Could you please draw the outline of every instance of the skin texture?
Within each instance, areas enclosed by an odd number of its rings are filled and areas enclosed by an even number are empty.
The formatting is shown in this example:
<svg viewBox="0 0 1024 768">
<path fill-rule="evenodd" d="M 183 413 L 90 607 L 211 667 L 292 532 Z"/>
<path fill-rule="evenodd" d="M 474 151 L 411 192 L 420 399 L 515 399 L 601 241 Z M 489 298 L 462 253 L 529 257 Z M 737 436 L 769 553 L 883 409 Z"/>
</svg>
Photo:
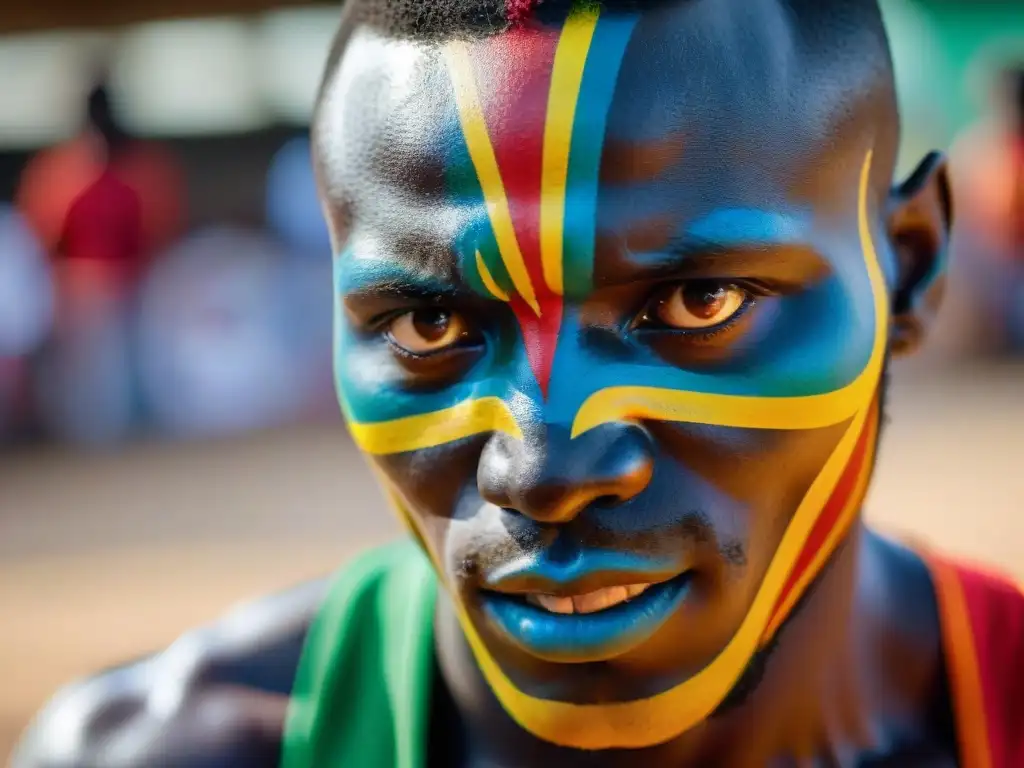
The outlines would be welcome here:
<svg viewBox="0 0 1024 768">
<path fill-rule="evenodd" d="M 325 582 L 314 582 L 237 609 L 212 625 L 193 630 L 160 654 L 118 668 L 71 686 L 57 695 L 32 727 L 13 757 L 13 766 L 80 767 L 148 766 L 163 768 L 202 768 L 235 765 L 272 768 L 278 764 L 281 737 L 287 703 L 306 631 L 327 589 Z"/>
<path fill-rule="evenodd" d="M 869 37 L 822 52 L 820 24 L 843 21 L 809 5 L 799 26 L 779 1 L 679 2 L 636 15 L 559 9 L 496 37 L 419 44 L 353 24 L 325 82 L 314 136 L 323 201 L 336 247 L 336 364 L 342 407 L 400 513 L 433 559 L 447 591 L 438 614 L 438 763 L 616 765 L 640 759 L 675 765 L 951 765 L 952 745 L 932 590 L 919 560 L 866 532 L 856 519 L 874 461 L 886 357 L 917 346 L 936 303 L 951 211 L 942 160 L 933 156 L 904 184 L 891 188 L 898 127 L 884 42 Z M 163 657 L 92 684 L 93 695 L 58 702 L 30 737 L 24 765 L 87 765 L 197 764 L 182 749 L 218 764 L 245 747 L 273 765 L 285 688 L 251 683 L 265 653 L 292 672 L 316 589 L 267 609 L 268 626 L 235 625 L 242 644 L 226 651 L 219 632 L 193 642 L 197 658 L 224 658 L 228 672 L 191 675 L 194 694 L 171 699 L 143 670 L 175 668 Z M 668 580 L 677 587 L 661 606 L 611 627 L 531 630 L 544 622 L 523 619 L 523 593 L 577 594 L 601 587 Z M 89 763 L 88 746 L 110 731 L 135 741 Z M 59 725 L 79 738 L 51 759 L 41 745 Z M 148 710 L 140 726 L 139 701 L 174 701 Z M 223 706 L 228 726 L 201 712 Z"/>
</svg>

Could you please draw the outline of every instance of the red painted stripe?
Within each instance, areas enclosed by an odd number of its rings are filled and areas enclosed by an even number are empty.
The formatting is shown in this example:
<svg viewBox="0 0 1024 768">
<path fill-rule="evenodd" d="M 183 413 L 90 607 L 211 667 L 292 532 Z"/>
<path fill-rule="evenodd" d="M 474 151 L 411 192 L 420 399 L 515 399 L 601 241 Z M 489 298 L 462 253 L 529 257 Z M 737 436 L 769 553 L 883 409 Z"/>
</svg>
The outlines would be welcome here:
<svg viewBox="0 0 1024 768">
<path fill-rule="evenodd" d="M 508 200 L 513 225 L 526 268 L 542 311 L 539 318 L 520 300 L 513 299 L 512 307 L 520 324 L 530 365 L 546 398 L 562 315 L 562 298 L 548 290 L 544 279 L 541 252 L 539 205 L 542 179 L 544 134 L 550 85 L 559 30 L 523 25 L 473 48 L 472 58 L 483 105 L 484 115 Z"/>
<path fill-rule="evenodd" d="M 541 311 L 540 316 L 535 315 L 530 307 L 518 296 L 514 296 L 511 301 L 511 306 L 520 325 L 529 364 L 538 382 L 543 396 L 547 397 L 549 385 L 562 317 L 562 303 L 560 297 L 545 292 L 539 300 Z"/>
<path fill-rule="evenodd" d="M 809 536 L 798 558 L 774 609 L 770 626 L 774 623 L 777 613 L 786 602 L 795 585 L 809 565 L 840 517 L 850 497 L 856 490 L 859 477 L 869 450 L 872 431 L 869 424 L 865 423 L 853 453 L 837 484 Z"/>
<path fill-rule="evenodd" d="M 549 92 L 556 48 L 559 38 L 557 30 L 529 26 L 517 28 L 473 48 L 473 58 L 486 122 L 509 203 L 512 220 L 531 281 L 539 297 L 544 285 L 540 253 L 539 204 L 541 187 L 544 137 Z"/>
</svg>

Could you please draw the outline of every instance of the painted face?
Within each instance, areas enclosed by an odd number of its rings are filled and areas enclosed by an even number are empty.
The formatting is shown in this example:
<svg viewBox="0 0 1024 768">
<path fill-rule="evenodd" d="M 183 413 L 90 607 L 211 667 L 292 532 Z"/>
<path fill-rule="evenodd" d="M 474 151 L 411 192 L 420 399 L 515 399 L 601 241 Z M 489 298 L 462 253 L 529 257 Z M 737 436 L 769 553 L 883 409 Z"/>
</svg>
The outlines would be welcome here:
<svg viewBox="0 0 1024 768">
<path fill-rule="evenodd" d="M 879 384 L 886 351 L 889 249 L 877 225 L 893 151 L 839 107 L 860 96 L 822 88 L 799 54 L 749 42 L 785 23 L 773 2 L 672 5 L 641 16 L 603 15 L 587 7 L 483 40 L 420 45 L 357 30 L 326 93 L 316 139 L 326 206 L 338 247 L 336 361 L 339 394 L 355 438 L 379 471 L 385 488 L 438 567 L 480 668 L 503 706 L 525 728 L 547 741 L 580 748 L 639 747 L 666 741 L 711 714 L 789 613 L 857 514 L 872 465 Z"/>
</svg>

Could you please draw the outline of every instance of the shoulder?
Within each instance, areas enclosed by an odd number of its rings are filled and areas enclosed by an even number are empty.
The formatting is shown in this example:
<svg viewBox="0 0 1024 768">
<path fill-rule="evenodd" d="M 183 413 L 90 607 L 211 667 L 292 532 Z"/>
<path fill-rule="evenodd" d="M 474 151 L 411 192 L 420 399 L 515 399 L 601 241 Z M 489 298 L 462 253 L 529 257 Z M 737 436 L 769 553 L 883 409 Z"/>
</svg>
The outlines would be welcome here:
<svg viewBox="0 0 1024 768">
<path fill-rule="evenodd" d="M 930 661 L 925 667 L 934 666 L 937 675 L 941 663 L 941 616 L 933 577 L 928 563 L 916 548 L 910 548 L 895 540 L 872 532 L 872 540 L 884 563 L 884 569 L 887 599 L 884 603 L 891 607 L 885 614 L 885 624 L 895 635 L 911 642 L 912 646 L 921 649 L 927 649 L 927 657 L 935 661 L 933 666 Z"/>
<path fill-rule="evenodd" d="M 236 609 L 209 626 L 191 631 L 163 652 L 74 684 L 58 694 L 35 720 L 13 757 L 12 768 L 123 768 L 212 764 L 276 766 L 288 699 L 308 630 L 327 592 L 327 581 L 316 581 Z"/>
<path fill-rule="evenodd" d="M 983 755 L 990 765 L 1001 767 L 1024 765 L 1024 593 L 1012 579 L 991 569 L 933 556 L 927 558 L 934 578 L 941 612 L 944 650 L 958 719 L 971 751 Z"/>
<path fill-rule="evenodd" d="M 950 622 L 960 621 L 970 628 L 977 650 L 1002 653 L 1010 657 L 1022 656 L 1024 649 L 1024 591 L 1014 579 L 994 569 L 935 555 L 927 555 L 927 559 L 935 584 L 944 619 Z"/>
</svg>

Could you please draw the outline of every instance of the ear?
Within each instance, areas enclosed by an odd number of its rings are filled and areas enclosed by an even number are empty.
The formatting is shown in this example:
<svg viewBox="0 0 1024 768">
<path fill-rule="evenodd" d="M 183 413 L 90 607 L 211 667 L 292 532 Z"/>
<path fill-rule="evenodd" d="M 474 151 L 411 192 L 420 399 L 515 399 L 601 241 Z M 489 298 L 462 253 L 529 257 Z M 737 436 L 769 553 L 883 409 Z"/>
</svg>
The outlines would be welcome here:
<svg viewBox="0 0 1024 768">
<path fill-rule="evenodd" d="M 919 347 L 941 303 L 946 279 L 946 259 L 953 216 L 952 203 L 946 158 L 940 152 L 928 155 L 906 181 L 892 190 L 889 202 L 888 231 L 897 259 L 898 273 L 893 299 L 893 320 L 891 349 L 894 355 L 910 354 Z"/>
</svg>

